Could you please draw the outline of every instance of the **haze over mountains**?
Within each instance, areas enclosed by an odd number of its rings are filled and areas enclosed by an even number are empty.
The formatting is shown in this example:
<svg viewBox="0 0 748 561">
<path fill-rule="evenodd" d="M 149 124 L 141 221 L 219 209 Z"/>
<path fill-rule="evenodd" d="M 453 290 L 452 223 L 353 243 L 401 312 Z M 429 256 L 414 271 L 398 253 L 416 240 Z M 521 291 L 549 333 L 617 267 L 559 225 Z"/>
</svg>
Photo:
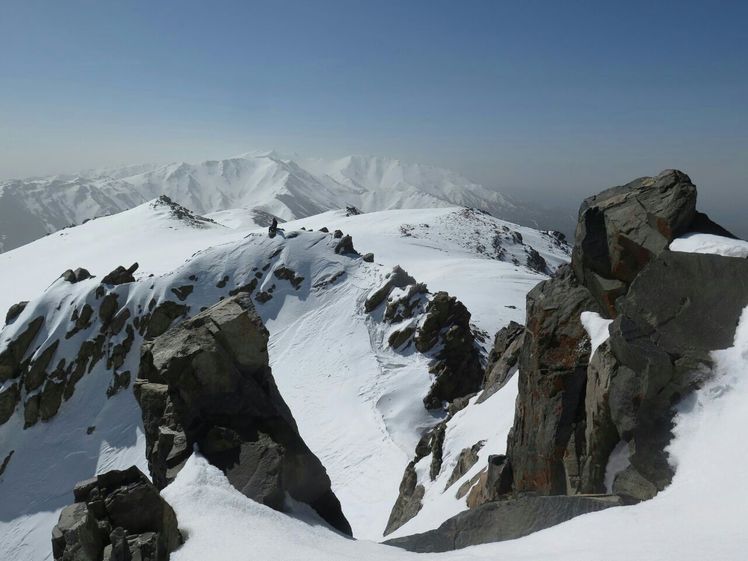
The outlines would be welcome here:
<svg viewBox="0 0 748 561">
<path fill-rule="evenodd" d="M 239 208 L 253 209 L 286 220 L 303 218 L 352 205 L 365 212 L 400 208 L 427 208 L 461 206 L 477 208 L 503 219 L 535 226 L 546 221 L 542 214 L 516 205 L 500 193 L 475 183 L 456 173 L 435 167 L 405 163 L 395 159 L 366 156 L 351 156 L 330 160 L 290 157 L 272 151 L 251 153 L 229 159 L 204 161 L 197 164 L 136 165 L 110 170 L 89 171 L 78 174 L 5 181 L 0 183 L 0 251 L 7 251 L 62 228 L 94 218 L 127 210 L 163 194 L 198 213 L 205 214 Z"/>
</svg>

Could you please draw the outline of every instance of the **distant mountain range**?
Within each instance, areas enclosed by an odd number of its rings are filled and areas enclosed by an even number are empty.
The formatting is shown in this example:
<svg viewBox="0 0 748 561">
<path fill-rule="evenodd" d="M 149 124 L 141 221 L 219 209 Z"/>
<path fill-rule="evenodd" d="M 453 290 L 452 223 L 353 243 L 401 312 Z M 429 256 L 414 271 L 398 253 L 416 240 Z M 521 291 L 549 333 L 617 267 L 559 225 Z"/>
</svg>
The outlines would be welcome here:
<svg viewBox="0 0 748 561">
<path fill-rule="evenodd" d="M 223 160 L 209 160 L 197 164 L 181 163 L 130 166 L 116 169 L 83 172 L 76 175 L 64 175 L 0 182 L 0 252 L 9 250 L 60 229 L 97 217 L 116 213 L 132 208 L 163 194 L 200 214 L 243 208 L 271 214 L 283 220 L 293 220 L 352 205 L 366 212 L 403 208 L 431 208 L 461 206 L 477 208 L 503 219 L 537 227 L 548 223 L 541 214 L 513 203 L 499 192 L 475 183 L 454 172 L 436 167 L 405 163 L 395 159 L 365 156 L 351 156 L 330 160 L 287 157 L 272 151 L 247 154 Z"/>
</svg>

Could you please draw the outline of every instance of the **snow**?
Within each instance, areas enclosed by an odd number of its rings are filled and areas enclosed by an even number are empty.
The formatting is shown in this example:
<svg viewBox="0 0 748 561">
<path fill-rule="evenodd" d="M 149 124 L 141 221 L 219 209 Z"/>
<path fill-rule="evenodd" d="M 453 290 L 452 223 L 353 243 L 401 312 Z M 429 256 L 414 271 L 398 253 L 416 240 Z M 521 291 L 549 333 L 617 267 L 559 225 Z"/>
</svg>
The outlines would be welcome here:
<svg viewBox="0 0 748 561">
<path fill-rule="evenodd" d="M 732 257 L 748 258 L 748 241 L 734 239 L 710 234 L 698 233 L 694 233 L 683 236 L 672 241 L 669 247 L 672 251 L 715 254 Z"/>
<path fill-rule="evenodd" d="M 606 319 L 596 312 L 585 311 L 580 314 L 580 319 L 582 324 L 590 338 L 591 342 L 590 361 L 597 348 L 609 338 L 609 327 L 613 320 Z"/>
</svg>

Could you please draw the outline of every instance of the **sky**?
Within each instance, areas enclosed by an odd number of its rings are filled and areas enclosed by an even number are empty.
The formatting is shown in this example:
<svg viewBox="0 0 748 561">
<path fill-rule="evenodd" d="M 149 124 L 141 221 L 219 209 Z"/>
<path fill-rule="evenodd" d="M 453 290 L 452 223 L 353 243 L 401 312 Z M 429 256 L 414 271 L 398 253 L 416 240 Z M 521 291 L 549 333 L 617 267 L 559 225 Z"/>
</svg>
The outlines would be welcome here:
<svg viewBox="0 0 748 561">
<path fill-rule="evenodd" d="M 0 178 L 23 177 L 142 162 L 199 161 L 262 149 L 324 157 L 355 153 L 388 156 L 451 168 L 518 199 L 573 212 L 584 196 L 670 167 L 684 170 L 699 187 L 700 207 L 747 236 L 748 181 L 748 2 L 587 1 L 411 0 L 228 1 L 0 0 Z"/>
</svg>

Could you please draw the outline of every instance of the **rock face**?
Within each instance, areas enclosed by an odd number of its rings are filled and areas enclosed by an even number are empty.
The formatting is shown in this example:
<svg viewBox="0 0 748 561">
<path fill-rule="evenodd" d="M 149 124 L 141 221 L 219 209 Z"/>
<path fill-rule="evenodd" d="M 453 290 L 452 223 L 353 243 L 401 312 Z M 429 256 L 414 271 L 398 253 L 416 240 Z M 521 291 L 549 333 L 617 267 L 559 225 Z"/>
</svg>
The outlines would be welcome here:
<svg viewBox="0 0 748 561">
<path fill-rule="evenodd" d="M 424 401 L 425 406 L 430 409 L 441 407 L 443 403 L 478 391 L 483 377 L 483 369 L 473 333 L 470 326 L 470 314 L 466 307 L 454 297 L 450 297 L 446 292 L 437 292 L 426 308 L 426 318 L 417 331 L 415 338 L 415 346 L 418 351 L 424 353 L 436 348 L 435 360 L 430 369 L 431 373 L 435 375 L 435 379 Z"/>
<path fill-rule="evenodd" d="M 527 330 L 519 362 L 520 386 L 514 425 L 508 448 L 514 491 L 547 494 L 606 493 L 605 474 L 611 452 L 618 446 L 627 451 L 629 466 L 616 476 L 612 491 L 630 502 L 650 498 L 669 483 L 674 472 L 664 451 L 670 440 L 674 404 L 701 384 L 710 371 L 710 351 L 730 346 L 741 310 L 748 304 L 748 263 L 745 259 L 670 252 L 667 244 L 682 232 L 718 227 L 695 210 L 696 189 L 685 174 L 670 169 L 654 178 L 643 178 L 588 199 L 581 206 L 572 261 L 574 267 L 539 285 L 527 296 Z M 594 311 L 615 320 L 609 328 L 610 337 L 589 360 L 589 339 L 578 320 L 581 311 Z"/>
<path fill-rule="evenodd" d="M 483 391 L 478 400 L 479 403 L 484 401 L 504 386 L 517 370 L 520 352 L 524 343 L 525 327 L 513 321 L 496 333 L 493 346 L 489 354 L 483 381 Z"/>
<path fill-rule="evenodd" d="M 585 200 L 581 205 L 572 258 L 572 263 L 576 276 L 590 291 L 608 316 L 615 316 L 615 301 L 627 291 L 628 287 L 638 273 L 651 259 L 666 250 L 672 240 L 688 230 L 695 216 L 696 189 L 688 176 L 678 170 L 667 170 L 654 177 L 643 177 L 623 186 L 611 188 Z"/>
<path fill-rule="evenodd" d="M 143 346 L 140 369 L 135 391 L 143 412 L 149 467 L 155 484 L 161 488 L 174 477 L 195 445 L 210 462 L 225 472 L 230 482 L 247 496 L 278 510 L 283 510 L 286 494 L 298 501 L 309 504 L 321 517 L 338 530 L 349 535 L 351 530 L 330 487 L 330 481 L 322 465 L 301 439 L 292 415 L 277 389 L 268 364 L 268 334 L 253 307 L 249 294 L 241 293 L 221 302 L 166 332 Z"/>
<path fill-rule="evenodd" d="M 527 295 L 527 324 L 523 347 L 519 359 L 519 394 L 517 400 L 514 426 L 508 442 L 508 452 L 514 473 L 514 487 L 516 491 L 533 491 L 548 494 L 565 494 L 572 483 L 563 462 L 567 447 L 575 445 L 577 433 L 583 429 L 584 413 L 584 392 L 590 352 L 590 340 L 581 323 L 580 314 L 584 311 L 599 311 L 597 304 L 587 289 L 579 284 L 570 268 L 564 267 L 557 277 L 540 283 Z"/>
<path fill-rule="evenodd" d="M 528 497 L 487 503 L 475 509 L 466 511 L 444 522 L 439 528 L 423 533 L 389 540 L 384 543 L 411 551 L 424 553 L 449 551 L 473 545 L 515 539 L 561 523 L 579 515 L 597 511 L 622 504 L 616 497 L 569 497 L 565 496 L 543 497 Z"/>
<path fill-rule="evenodd" d="M 5 321 L 6 324 L 10 324 L 12 322 L 21 314 L 28 304 L 28 301 L 23 301 L 12 305 L 8 310 L 6 314 Z"/>
<path fill-rule="evenodd" d="M 74 490 L 75 503 L 62 510 L 58 522 L 52 532 L 52 548 L 55 561 L 72 560 L 81 561 L 118 560 L 162 561 L 169 558 L 170 553 L 184 542 L 178 528 L 176 515 L 171 507 L 160 495 L 157 489 L 140 470 L 133 466 L 124 471 L 114 470 L 78 484 Z"/>
</svg>

